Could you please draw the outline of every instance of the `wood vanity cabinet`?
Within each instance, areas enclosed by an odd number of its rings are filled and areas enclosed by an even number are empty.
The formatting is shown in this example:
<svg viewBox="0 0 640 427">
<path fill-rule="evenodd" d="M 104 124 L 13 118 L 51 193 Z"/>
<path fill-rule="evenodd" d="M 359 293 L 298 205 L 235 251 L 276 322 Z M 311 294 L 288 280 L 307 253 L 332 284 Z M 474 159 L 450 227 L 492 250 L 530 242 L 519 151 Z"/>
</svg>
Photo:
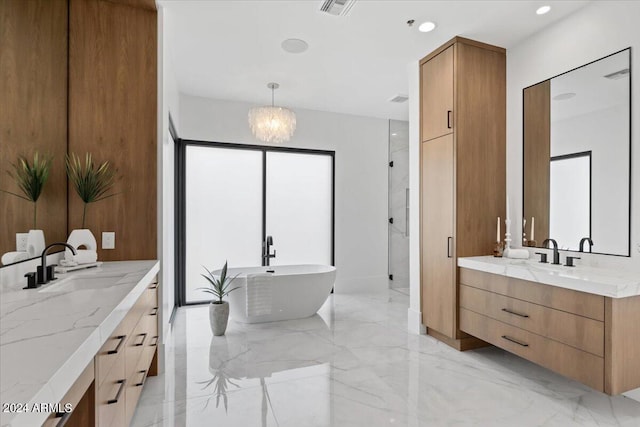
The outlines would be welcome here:
<svg viewBox="0 0 640 427">
<path fill-rule="evenodd" d="M 421 261 L 421 302 L 422 320 L 429 334 L 460 350 L 471 348 L 486 344 L 460 331 L 458 324 L 458 284 L 457 257 L 491 254 L 496 238 L 496 217 L 504 218 L 506 161 L 506 57 L 504 49 L 457 36 L 420 61 L 421 135 L 420 159 Z"/>
<path fill-rule="evenodd" d="M 460 268 L 460 328 L 467 333 L 600 391 L 614 395 L 640 387 L 640 297 L 611 298 L 473 270 Z"/>
<path fill-rule="evenodd" d="M 95 357 L 96 387 L 96 423 L 97 427 L 128 426 L 131 420 L 147 376 L 157 374 L 157 356 L 156 352 L 158 341 L 158 284 L 155 279 L 146 289 Z"/>
<path fill-rule="evenodd" d="M 71 427 L 85 427 L 92 424 L 95 417 L 95 400 L 94 396 L 95 390 L 95 374 L 94 361 L 92 360 L 87 366 L 60 402 L 60 412 L 54 413 L 43 423 L 43 427 L 56 427 L 60 426 Z M 72 411 L 67 413 L 64 406 L 68 404 L 71 405 Z"/>
</svg>

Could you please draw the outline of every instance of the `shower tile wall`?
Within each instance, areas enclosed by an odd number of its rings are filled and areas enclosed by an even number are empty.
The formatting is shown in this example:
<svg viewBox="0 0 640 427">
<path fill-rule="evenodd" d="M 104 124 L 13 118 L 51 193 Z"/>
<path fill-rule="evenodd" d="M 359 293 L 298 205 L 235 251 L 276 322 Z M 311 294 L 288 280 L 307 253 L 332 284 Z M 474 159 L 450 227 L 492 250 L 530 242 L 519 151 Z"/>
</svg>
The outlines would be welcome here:
<svg viewBox="0 0 640 427">
<path fill-rule="evenodd" d="M 389 125 L 389 161 L 393 163 L 393 167 L 389 167 L 389 217 L 393 219 L 393 224 L 389 224 L 389 274 L 393 276 L 393 280 L 388 281 L 391 288 L 409 288 L 409 237 L 408 220 L 409 214 L 408 207 L 409 175 L 409 123 L 404 121 L 390 120 Z"/>
</svg>

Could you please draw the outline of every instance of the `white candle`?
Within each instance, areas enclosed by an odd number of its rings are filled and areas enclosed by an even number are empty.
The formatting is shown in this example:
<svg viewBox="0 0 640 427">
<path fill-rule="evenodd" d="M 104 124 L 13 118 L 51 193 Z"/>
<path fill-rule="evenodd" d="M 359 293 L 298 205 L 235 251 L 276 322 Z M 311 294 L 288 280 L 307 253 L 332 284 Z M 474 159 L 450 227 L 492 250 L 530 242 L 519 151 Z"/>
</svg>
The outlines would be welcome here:
<svg viewBox="0 0 640 427">
<path fill-rule="evenodd" d="M 498 217 L 497 220 L 497 233 L 496 242 L 500 242 L 501 241 L 500 236 L 500 217 Z"/>
<path fill-rule="evenodd" d="M 510 220 L 509 203 L 509 198 L 507 195 L 506 202 L 506 219 L 507 221 Z"/>
<path fill-rule="evenodd" d="M 534 235 L 535 219 L 536 218 L 532 217 L 531 225 L 531 229 L 530 238 L 531 240 L 535 240 Z"/>
</svg>

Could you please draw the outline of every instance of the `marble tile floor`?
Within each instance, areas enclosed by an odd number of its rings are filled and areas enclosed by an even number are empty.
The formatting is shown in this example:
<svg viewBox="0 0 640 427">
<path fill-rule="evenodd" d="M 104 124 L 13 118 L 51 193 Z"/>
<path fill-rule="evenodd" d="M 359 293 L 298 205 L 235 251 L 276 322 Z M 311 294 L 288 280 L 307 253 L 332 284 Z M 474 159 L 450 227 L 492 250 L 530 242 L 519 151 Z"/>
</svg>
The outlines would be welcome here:
<svg viewBox="0 0 640 427">
<path fill-rule="evenodd" d="M 208 309 L 205 305 L 178 309 L 170 341 L 166 345 L 166 373 L 148 378 L 132 426 L 194 427 L 199 426 L 280 427 L 421 426 L 640 426 L 640 402 L 623 396 L 610 397 L 495 348 L 460 353 L 429 337 L 409 334 L 406 327 L 408 296 L 391 290 L 379 295 L 331 295 L 317 315 L 301 320 L 249 325 L 231 321 L 225 337 L 212 337 L 208 322 Z"/>
</svg>

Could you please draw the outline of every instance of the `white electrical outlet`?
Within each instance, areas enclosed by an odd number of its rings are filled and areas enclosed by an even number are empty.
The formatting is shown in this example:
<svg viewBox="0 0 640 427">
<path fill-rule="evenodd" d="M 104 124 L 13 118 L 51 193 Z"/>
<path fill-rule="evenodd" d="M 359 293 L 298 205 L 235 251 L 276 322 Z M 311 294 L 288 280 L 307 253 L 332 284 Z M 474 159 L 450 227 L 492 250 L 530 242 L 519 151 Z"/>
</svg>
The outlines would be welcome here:
<svg viewBox="0 0 640 427">
<path fill-rule="evenodd" d="M 115 249 L 115 232 L 103 232 L 102 235 L 102 249 Z"/>
<path fill-rule="evenodd" d="M 28 241 L 28 233 L 16 233 L 16 251 L 23 252 L 27 251 Z"/>
</svg>

